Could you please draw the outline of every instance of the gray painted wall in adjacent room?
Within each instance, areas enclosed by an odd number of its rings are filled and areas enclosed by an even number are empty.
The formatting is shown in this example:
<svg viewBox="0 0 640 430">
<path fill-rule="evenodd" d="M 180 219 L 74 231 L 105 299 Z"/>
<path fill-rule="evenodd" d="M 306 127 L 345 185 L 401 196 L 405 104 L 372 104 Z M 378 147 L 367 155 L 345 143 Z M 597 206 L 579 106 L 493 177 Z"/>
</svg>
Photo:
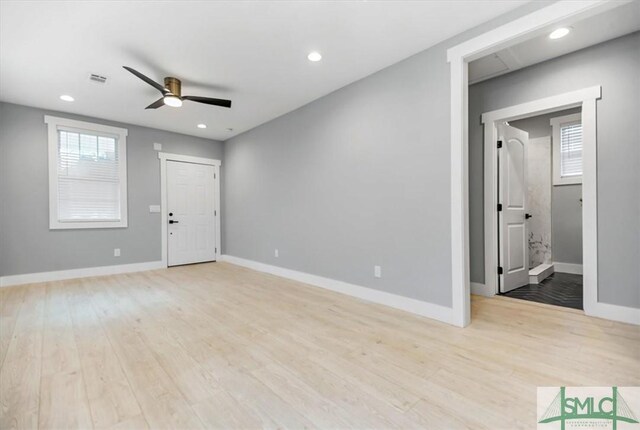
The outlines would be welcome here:
<svg viewBox="0 0 640 430">
<path fill-rule="evenodd" d="M 553 187 L 552 198 L 552 253 L 554 262 L 558 262 L 576 264 L 582 264 L 582 204 L 580 200 L 582 197 L 582 185 L 562 185 Z"/>
<path fill-rule="evenodd" d="M 598 276 L 600 301 L 618 305 L 640 307 L 640 195 L 640 171 L 638 167 L 640 160 L 640 73 L 640 32 L 632 34 L 490 80 L 469 87 L 469 128 L 471 277 L 474 282 L 484 282 L 483 213 L 483 128 L 480 121 L 481 113 L 549 96 L 596 85 L 602 85 L 602 99 L 597 101 L 598 189 Z"/>
<path fill-rule="evenodd" d="M 565 185 L 551 186 L 551 206 L 549 215 L 551 219 L 551 241 L 553 261 L 565 263 L 582 264 L 582 206 L 580 200 L 582 196 L 582 185 L 576 184 L 572 185 Z M 547 137 L 552 138 L 552 127 L 550 123 L 551 118 L 568 115 L 581 112 L 581 108 L 575 108 L 515 121 L 510 121 L 509 124 L 515 127 L 528 132 L 530 138 Z M 552 172 L 549 171 L 549 183 L 552 183 Z M 551 161 L 552 155 L 550 151 L 548 156 Z"/>
<path fill-rule="evenodd" d="M 161 257 L 161 222 L 159 213 L 149 213 L 148 205 L 160 204 L 160 173 L 157 152 L 153 150 L 153 142 L 163 143 L 163 152 L 168 152 L 219 159 L 223 158 L 223 143 L 215 141 L 153 129 L 59 112 L 49 111 L 12 104 L 0 103 L 0 233 L 0 276 L 141 262 L 158 261 Z M 43 115 L 52 115 L 127 128 L 128 196 L 129 228 L 120 229 L 49 230 L 48 191 L 47 130 Z M 113 248 L 121 248 L 121 258 L 113 257 Z"/>
</svg>

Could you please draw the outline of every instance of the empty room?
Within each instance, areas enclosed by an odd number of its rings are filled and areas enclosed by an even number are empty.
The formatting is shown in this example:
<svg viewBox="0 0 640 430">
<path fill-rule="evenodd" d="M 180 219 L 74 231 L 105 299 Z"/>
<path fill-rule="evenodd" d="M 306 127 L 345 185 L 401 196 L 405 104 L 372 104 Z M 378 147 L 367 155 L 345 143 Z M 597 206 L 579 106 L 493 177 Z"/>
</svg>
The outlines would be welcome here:
<svg viewBox="0 0 640 430">
<path fill-rule="evenodd" d="M 0 1 L 0 429 L 540 429 L 640 429 L 640 0 L 280 1 Z"/>
</svg>

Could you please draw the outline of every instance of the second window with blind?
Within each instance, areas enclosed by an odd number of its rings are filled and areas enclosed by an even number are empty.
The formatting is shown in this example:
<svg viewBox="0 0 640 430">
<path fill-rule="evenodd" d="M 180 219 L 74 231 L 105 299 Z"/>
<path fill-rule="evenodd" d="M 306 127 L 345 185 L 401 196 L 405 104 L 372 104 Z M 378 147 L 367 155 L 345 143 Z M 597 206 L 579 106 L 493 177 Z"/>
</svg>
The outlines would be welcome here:
<svg viewBox="0 0 640 430">
<path fill-rule="evenodd" d="M 581 113 L 552 118 L 551 120 L 552 130 L 553 161 L 553 185 L 582 184 L 583 160 L 583 153 L 582 130 Z"/>
<path fill-rule="evenodd" d="M 48 124 L 49 154 L 50 229 L 105 228 L 118 228 L 127 227 L 126 129 L 56 117 L 46 116 L 44 121 Z"/>
</svg>

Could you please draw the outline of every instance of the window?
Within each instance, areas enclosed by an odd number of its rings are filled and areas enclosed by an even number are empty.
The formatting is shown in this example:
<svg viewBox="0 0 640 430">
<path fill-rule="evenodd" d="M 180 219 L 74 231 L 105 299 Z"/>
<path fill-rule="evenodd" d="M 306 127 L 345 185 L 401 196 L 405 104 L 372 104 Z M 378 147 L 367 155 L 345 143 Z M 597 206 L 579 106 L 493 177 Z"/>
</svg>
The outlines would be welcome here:
<svg viewBox="0 0 640 430">
<path fill-rule="evenodd" d="M 552 118 L 551 123 L 553 131 L 553 173 L 554 185 L 582 184 L 583 155 L 583 151 L 581 114 L 574 114 L 560 117 Z"/>
<path fill-rule="evenodd" d="M 48 125 L 49 155 L 50 229 L 104 228 L 127 227 L 126 130 L 119 128 L 55 117 L 45 116 L 45 121 Z"/>
</svg>

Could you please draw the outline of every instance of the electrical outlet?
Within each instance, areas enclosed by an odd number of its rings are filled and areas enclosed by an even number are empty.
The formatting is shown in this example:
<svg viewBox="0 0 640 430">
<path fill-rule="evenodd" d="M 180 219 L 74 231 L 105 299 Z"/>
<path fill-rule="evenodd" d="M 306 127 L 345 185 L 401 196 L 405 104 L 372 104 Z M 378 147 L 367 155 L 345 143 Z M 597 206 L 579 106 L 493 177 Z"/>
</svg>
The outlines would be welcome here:
<svg viewBox="0 0 640 430">
<path fill-rule="evenodd" d="M 114 248 L 114 257 L 120 257 L 121 253 L 120 252 L 120 248 Z"/>
<path fill-rule="evenodd" d="M 274 255 L 277 259 L 279 256 L 279 251 L 280 250 L 276 249 L 274 251 Z"/>
<path fill-rule="evenodd" d="M 374 266 L 374 277 L 379 278 L 381 278 L 381 266 L 376 266 L 378 265 Z"/>
<path fill-rule="evenodd" d="M 155 151 L 161 151 L 162 149 L 162 144 L 160 143 L 153 143 L 153 147 Z"/>
</svg>

